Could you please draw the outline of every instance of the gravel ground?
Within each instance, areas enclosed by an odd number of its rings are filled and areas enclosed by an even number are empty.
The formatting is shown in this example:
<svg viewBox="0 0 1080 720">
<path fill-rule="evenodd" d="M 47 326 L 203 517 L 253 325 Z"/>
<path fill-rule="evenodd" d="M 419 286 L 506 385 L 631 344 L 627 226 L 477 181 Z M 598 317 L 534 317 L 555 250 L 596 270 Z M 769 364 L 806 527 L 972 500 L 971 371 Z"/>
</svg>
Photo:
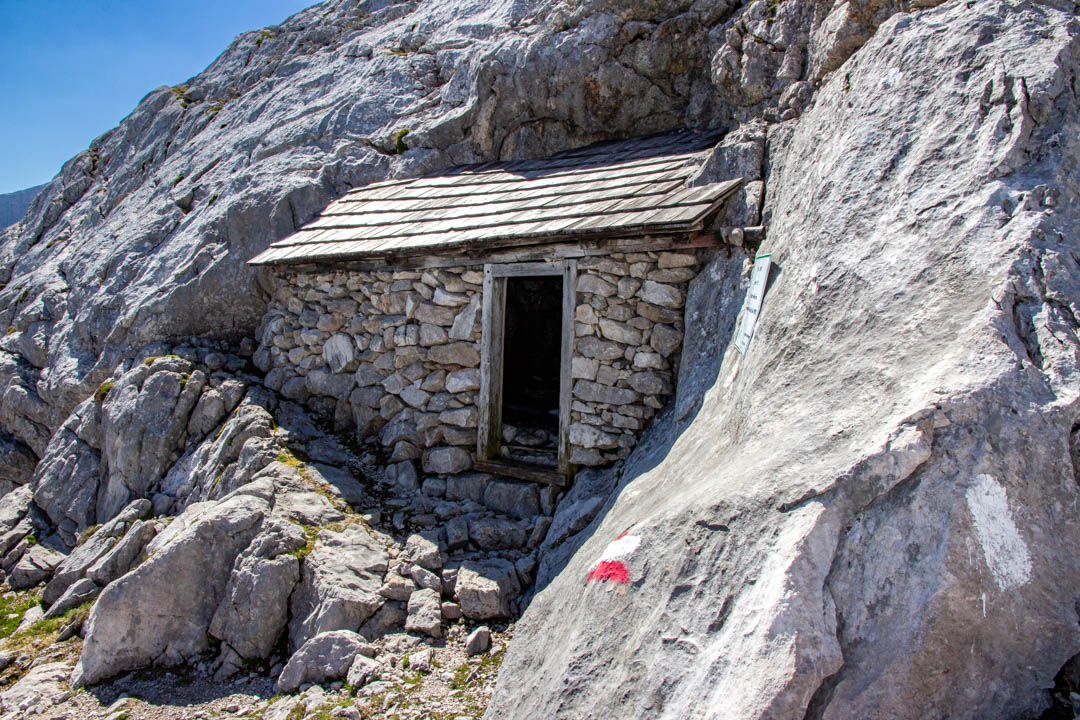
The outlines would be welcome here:
<svg viewBox="0 0 1080 720">
<path fill-rule="evenodd" d="M 72 667 L 80 645 L 77 637 L 62 643 L 43 644 L 41 648 L 23 647 L 26 652 L 4 673 L 5 687 L 0 695 L 6 710 L 15 699 L 21 706 L 0 716 L 3 720 L 30 717 L 48 720 L 213 720 L 233 718 L 263 718 L 267 720 L 328 720 L 339 717 L 354 720 L 461 720 L 483 716 L 510 634 L 510 628 L 492 628 L 492 646 L 488 652 L 468 658 L 463 640 L 472 628 L 460 623 L 451 627 L 444 640 L 426 640 L 403 634 L 388 636 L 374 642 L 383 670 L 380 679 L 357 690 L 338 682 L 322 686 L 304 686 L 298 694 L 277 695 L 273 677 L 251 673 L 226 682 L 212 682 L 207 667 L 144 670 L 72 694 L 62 683 L 31 683 L 26 674 L 52 662 L 62 669 Z M 69 677 L 69 670 L 58 674 Z"/>
</svg>

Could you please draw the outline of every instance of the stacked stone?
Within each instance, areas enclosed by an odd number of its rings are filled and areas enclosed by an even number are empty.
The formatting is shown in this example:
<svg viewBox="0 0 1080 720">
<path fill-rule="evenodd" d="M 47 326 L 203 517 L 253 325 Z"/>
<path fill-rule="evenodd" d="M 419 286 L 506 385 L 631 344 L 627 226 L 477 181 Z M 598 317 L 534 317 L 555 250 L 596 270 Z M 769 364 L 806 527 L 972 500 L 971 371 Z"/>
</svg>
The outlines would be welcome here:
<svg viewBox="0 0 1080 720">
<path fill-rule="evenodd" d="M 575 350 L 572 362 L 573 394 L 569 435 L 572 462 L 581 465 L 603 465 L 627 457 L 640 432 L 673 391 L 683 333 L 683 310 L 687 283 L 696 275 L 698 262 L 694 253 L 647 252 L 588 258 L 578 261 L 577 304 L 575 315 Z"/>
<path fill-rule="evenodd" d="M 423 461 L 434 472 L 467 470 L 472 456 L 462 448 L 475 446 L 477 418 L 476 398 L 479 387 L 481 293 L 483 276 L 480 270 L 458 267 L 441 270 L 310 273 L 282 272 L 271 306 L 260 330 L 261 345 L 253 360 L 267 373 L 266 384 L 326 417 L 332 417 L 338 429 L 353 425 L 363 434 L 379 433 L 384 446 L 392 448 L 392 462 L 415 460 L 434 447 L 442 450 Z"/>
<path fill-rule="evenodd" d="M 469 471 L 476 440 L 481 347 L 482 268 L 478 266 L 430 270 L 345 271 L 329 273 L 282 273 L 271 306 L 259 331 L 261 346 L 252 359 L 266 373 L 266 385 L 333 421 L 338 430 L 354 426 L 361 435 L 377 435 L 384 446 L 391 449 L 389 473 L 401 484 L 416 488 L 421 482 L 413 462 L 418 459 L 425 474 L 443 476 Z M 572 462 L 579 465 L 604 465 L 626 457 L 650 419 L 672 394 L 683 336 L 683 310 L 687 283 L 697 274 L 698 258 L 691 252 L 645 252 L 592 257 L 578 261 L 577 298 L 574 320 L 575 347 L 572 359 L 573 392 L 569 436 Z"/>
</svg>

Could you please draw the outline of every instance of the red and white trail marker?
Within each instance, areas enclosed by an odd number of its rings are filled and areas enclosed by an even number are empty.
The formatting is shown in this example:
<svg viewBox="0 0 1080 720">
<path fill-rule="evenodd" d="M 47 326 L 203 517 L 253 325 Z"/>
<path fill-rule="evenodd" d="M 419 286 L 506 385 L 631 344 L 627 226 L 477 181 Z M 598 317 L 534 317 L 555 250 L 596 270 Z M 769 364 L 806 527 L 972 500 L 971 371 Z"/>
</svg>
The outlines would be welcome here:
<svg viewBox="0 0 1080 720">
<path fill-rule="evenodd" d="M 610 582 L 625 585 L 630 583 L 630 570 L 625 561 L 640 546 L 640 536 L 630 535 L 628 530 L 610 543 L 600 557 L 597 563 L 589 573 L 585 582 Z"/>
</svg>

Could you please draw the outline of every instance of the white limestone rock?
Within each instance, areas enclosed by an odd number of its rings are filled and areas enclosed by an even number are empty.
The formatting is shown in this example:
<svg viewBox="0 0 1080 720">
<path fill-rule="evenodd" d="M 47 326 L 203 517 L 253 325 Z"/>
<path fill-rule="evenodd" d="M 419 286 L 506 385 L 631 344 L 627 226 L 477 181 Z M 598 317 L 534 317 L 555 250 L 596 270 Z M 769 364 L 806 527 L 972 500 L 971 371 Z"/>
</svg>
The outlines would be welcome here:
<svg viewBox="0 0 1080 720">
<path fill-rule="evenodd" d="M 71 682 L 76 686 L 93 684 L 124 671 L 155 663 L 172 666 L 197 656 L 208 648 L 207 629 L 224 595 L 236 556 L 249 544 L 270 508 L 268 490 L 255 482 L 220 503 L 197 504 L 190 507 L 153 540 L 148 558 L 134 570 L 109 585 L 100 595 L 87 622 L 82 653 Z"/>
<path fill-rule="evenodd" d="M 289 638 L 291 647 L 298 648 L 314 635 L 335 630 L 358 628 L 382 606 L 385 600 L 379 593 L 387 570 L 388 558 L 386 549 L 362 524 L 352 524 L 340 532 L 321 530 L 314 550 L 304 559 L 300 581 L 290 600 Z"/>
<path fill-rule="evenodd" d="M 305 683 L 321 683 L 346 678 L 356 657 L 367 644 L 363 637 L 355 632 L 347 630 L 337 630 L 318 634 L 309 639 L 290 657 L 277 681 L 277 690 L 281 693 L 293 692 Z"/>
<path fill-rule="evenodd" d="M 408 614 L 405 625 L 405 630 L 437 638 L 442 636 L 441 622 L 442 618 L 440 597 L 437 591 L 425 588 L 418 590 L 411 595 L 408 602 Z"/>
<path fill-rule="evenodd" d="M 832 74 L 796 119 L 769 125 L 763 252 L 779 265 L 745 356 L 730 346 L 740 297 L 699 318 L 719 361 L 701 363 L 703 344 L 695 335 L 678 387 L 680 415 L 646 436 L 609 484 L 616 488 L 586 529 L 548 552 L 573 544 L 518 622 L 487 713 L 499 718 L 639 714 L 663 687 L 663 715 L 754 718 L 883 716 L 1018 717 L 1041 715 L 1059 669 L 1080 651 L 1075 602 L 1080 576 L 1080 497 L 1070 456 L 1077 403 L 1080 349 L 1072 308 L 1080 297 L 1074 146 L 1053 144 L 1080 122 L 1068 82 L 1080 67 L 1070 9 L 981 1 L 877 18 L 877 31 Z M 742 101 L 772 94 L 785 53 L 738 32 L 741 44 L 715 81 Z M 768 40 L 808 5 L 785 2 L 771 23 L 764 3 L 754 3 L 737 22 Z M 723 260 L 693 283 L 686 319 L 719 289 L 746 287 Z M 605 557 L 625 564 L 630 583 L 585 578 Z"/>
<path fill-rule="evenodd" d="M 458 572 L 454 591 L 464 616 L 470 620 L 484 620 L 509 617 L 511 610 L 511 603 L 520 592 L 520 586 L 513 564 L 505 560 L 492 558 L 488 560 L 464 562 Z"/>
<path fill-rule="evenodd" d="M 305 546 L 307 540 L 302 528 L 291 522 L 273 518 L 264 523 L 258 534 L 237 558 L 222 599 L 208 627 L 208 633 L 226 643 L 240 658 L 261 659 L 268 657 L 287 626 L 289 597 L 300 578 L 300 562 L 294 553 Z"/>
</svg>

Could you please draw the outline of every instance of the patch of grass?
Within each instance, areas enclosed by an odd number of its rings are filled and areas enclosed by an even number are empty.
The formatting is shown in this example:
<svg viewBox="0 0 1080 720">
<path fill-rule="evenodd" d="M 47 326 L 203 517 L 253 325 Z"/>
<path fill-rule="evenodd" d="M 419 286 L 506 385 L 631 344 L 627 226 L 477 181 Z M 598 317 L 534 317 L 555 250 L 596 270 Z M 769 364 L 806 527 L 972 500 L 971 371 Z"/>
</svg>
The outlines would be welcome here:
<svg viewBox="0 0 1080 720">
<path fill-rule="evenodd" d="M 409 128 L 402 128 L 393 133 L 392 138 L 395 148 L 397 154 L 402 154 L 409 149 L 404 139 L 411 131 Z"/>
<path fill-rule="evenodd" d="M 27 299 L 29 292 L 29 288 L 25 288 L 17 298 L 16 303 L 19 304 L 23 303 Z"/>
<path fill-rule="evenodd" d="M 8 335 L 13 334 L 18 331 L 16 329 L 13 325 L 8 327 L 5 334 Z"/>
<path fill-rule="evenodd" d="M 172 187 L 175 188 L 184 178 L 185 177 L 183 173 L 179 173 L 175 178 L 172 183 Z"/>
<path fill-rule="evenodd" d="M 91 538 L 102 526 L 101 524 L 96 524 L 98 525 L 93 525 L 85 529 L 79 537 L 78 544 L 83 544 Z"/>
<path fill-rule="evenodd" d="M 406 51 L 385 49 L 384 55 L 391 56 L 406 57 L 410 54 Z"/>
<path fill-rule="evenodd" d="M 284 450 L 278 454 L 276 460 L 291 467 L 300 468 L 304 463 L 289 450 Z"/>
<path fill-rule="evenodd" d="M 451 689 L 461 692 L 461 700 L 465 706 L 467 712 L 478 716 L 483 714 L 486 708 L 486 696 L 479 692 L 480 688 L 484 682 L 498 674 L 505 654 L 505 648 L 481 657 L 480 663 L 472 664 L 467 660 L 455 669 Z"/>
<path fill-rule="evenodd" d="M 93 603 L 91 602 L 67 611 L 58 617 L 38 620 L 22 631 L 10 635 L 4 642 L 4 649 L 17 655 L 25 654 L 34 659 L 49 652 L 51 657 L 59 647 L 61 654 L 75 659 L 81 650 L 81 642 L 76 635 L 70 643 L 66 642 L 58 646 L 57 639 L 62 629 L 76 621 L 84 621 L 89 613 Z M 3 683 L 16 679 L 14 675 L 5 673 Z M 39 595 L 35 594 L 35 602 L 39 601 Z"/>
<path fill-rule="evenodd" d="M 206 109 L 212 119 L 214 117 L 222 111 L 229 100 L 228 98 L 220 100 Z"/>
<path fill-rule="evenodd" d="M 260 47 L 263 42 L 267 40 L 274 39 L 275 35 L 271 32 L 267 30 L 261 30 L 255 41 L 256 47 Z"/>
<path fill-rule="evenodd" d="M 178 355 L 172 354 L 166 354 L 168 355 L 163 355 L 147 357 L 143 362 L 147 367 L 152 366 L 154 362 L 160 359 L 168 358 L 177 359 L 181 359 Z"/>
<path fill-rule="evenodd" d="M 11 593 L 11 598 L 6 595 L 0 597 L 0 638 L 5 638 L 11 635 L 22 621 L 27 611 L 39 602 L 39 596 L 35 593 Z"/>
<path fill-rule="evenodd" d="M 305 703 L 300 702 L 292 708 L 286 717 L 286 720 L 303 720 L 305 716 Z"/>
<path fill-rule="evenodd" d="M 468 687 L 469 681 L 469 677 L 472 671 L 472 666 L 466 661 L 454 669 L 454 676 L 451 685 L 451 689 L 456 690 L 463 691 Z"/>
<path fill-rule="evenodd" d="M 327 703 L 317 707 L 304 717 L 308 720 L 340 720 L 339 717 L 332 714 L 334 710 L 341 706 L 340 704 Z"/>
<path fill-rule="evenodd" d="M 95 402 L 102 403 L 113 387 L 115 383 L 112 381 L 107 381 L 101 384 L 95 393 L 94 398 Z"/>
<path fill-rule="evenodd" d="M 313 551 L 321 529 L 316 526 L 305 525 L 301 524 L 303 530 L 307 539 L 304 546 L 287 554 L 298 558 L 301 561 L 309 555 Z"/>
<path fill-rule="evenodd" d="M 52 618 L 44 618 L 33 623 L 25 630 L 12 636 L 11 640 L 30 639 L 45 637 L 59 633 L 60 629 L 67 625 L 81 615 L 88 615 L 93 603 L 92 601 L 67 611 L 59 616 Z"/>
<path fill-rule="evenodd" d="M 219 197 L 218 193 L 214 192 L 216 193 L 211 194 L 208 200 L 208 205 L 212 205 L 216 200 Z"/>
<path fill-rule="evenodd" d="M 191 376 L 187 373 L 182 373 L 180 382 L 181 388 L 185 387 Z"/>
<path fill-rule="evenodd" d="M 186 88 L 179 86 L 175 86 L 170 89 L 182 107 L 186 109 L 190 105 L 190 101 L 185 98 Z"/>
</svg>

